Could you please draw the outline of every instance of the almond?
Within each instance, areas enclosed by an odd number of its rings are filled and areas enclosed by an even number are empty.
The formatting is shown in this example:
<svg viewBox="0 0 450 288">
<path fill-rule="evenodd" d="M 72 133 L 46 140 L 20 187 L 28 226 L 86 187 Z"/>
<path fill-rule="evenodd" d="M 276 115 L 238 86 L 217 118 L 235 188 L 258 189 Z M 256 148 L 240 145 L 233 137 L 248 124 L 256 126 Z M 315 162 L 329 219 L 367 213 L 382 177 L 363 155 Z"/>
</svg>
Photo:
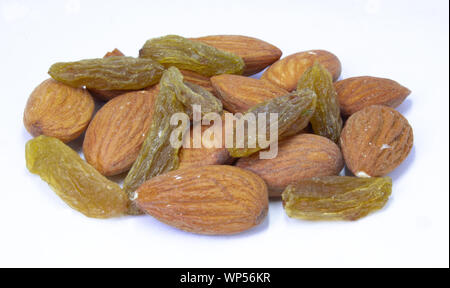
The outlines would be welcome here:
<svg viewBox="0 0 450 288">
<path fill-rule="evenodd" d="M 110 57 L 113 56 L 124 56 L 126 55 L 122 53 L 119 49 L 115 48 L 115 49 L 111 51 L 106 53 L 104 56 L 104 58 Z"/>
<path fill-rule="evenodd" d="M 243 59 L 245 64 L 244 75 L 252 75 L 261 71 L 279 59 L 282 54 L 281 50 L 273 45 L 259 39 L 245 36 L 235 35 L 216 35 L 212 36 L 209 36 L 191 39 L 208 44 L 218 49 L 233 53 L 239 56 Z"/>
<path fill-rule="evenodd" d="M 268 213 L 268 196 L 267 187 L 263 180 L 253 173 L 236 167 L 224 165 L 212 165 L 203 167 L 180 169 L 152 178 L 139 187 L 136 193 L 136 203 L 144 211 L 159 220 L 174 227 L 190 232 L 202 234 L 233 234 L 245 231 L 261 223 Z"/>
<path fill-rule="evenodd" d="M 407 120 L 398 112 L 392 108 L 386 106 L 374 105 L 365 108 L 353 114 L 347 121 L 342 131 L 340 141 L 343 154 L 347 167 L 357 176 L 366 177 L 370 176 L 374 177 L 383 176 L 394 170 L 407 157 L 413 146 L 413 131 Z"/>
<path fill-rule="evenodd" d="M 68 86 L 52 79 L 48 79 L 40 84 L 32 93 L 29 98 L 25 109 L 23 118 L 24 124 L 29 133 L 34 136 L 44 135 L 57 138 L 64 142 L 68 142 L 77 138 L 85 131 L 92 117 L 94 110 L 94 103 L 93 99 L 87 90 Z"/>
<path fill-rule="evenodd" d="M 222 101 L 224 108 L 231 112 L 236 113 L 240 112 L 241 113 L 245 112 L 251 107 L 257 104 L 273 98 L 287 94 L 287 91 L 267 81 L 236 75 L 223 74 L 211 78 L 211 82 L 216 92 L 217 97 Z"/>
<path fill-rule="evenodd" d="M 271 82 L 288 91 L 293 91 L 297 86 L 298 81 L 305 71 L 313 65 L 316 61 L 323 65 L 332 75 L 335 82 L 339 78 L 341 71 L 341 64 L 338 58 L 330 52 L 323 50 L 311 50 L 309 51 L 301 52 L 290 55 L 276 62 L 264 72 L 261 78 Z"/>
<path fill-rule="evenodd" d="M 83 145 L 83 151 L 87 162 L 93 166 L 102 174 L 108 176 L 116 175 L 129 170 L 133 163 L 136 159 L 151 123 L 153 109 L 157 93 L 157 89 L 149 91 L 130 92 L 115 98 L 104 105 L 97 113 L 88 128 L 85 137 Z"/>
<path fill-rule="evenodd" d="M 190 138 L 185 138 L 185 142 L 190 141 L 189 148 L 183 148 L 187 146 L 185 146 L 180 150 L 179 157 L 179 169 L 190 167 L 197 167 L 209 165 L 231 164 L 233 161 L 233 159 L 226 148 L 210 148 L 214 146 L 215 140 L 215 136 L 214 132 L 209 135 L 204 132 L 213 126 L 208 126 L 202 125 L 201 129 L 203 144 L 201 148 L 193 148 L 193 135 L 194 137 L 192 126 L 190 132 Z M 225 147 L 225 130 L 224 123 L 222 123 L 222 147 Z"/>
<path fill-rule="evenodd" d="M 270 197 L 279 197 L 288 184 L 292 184 L 300 180 L 314 177 L 338 175 L 343 167 L 343 158 L 339 147 L 332 141 L 324 137 L 311 134 L 300 134 L 279 142 L 278 153 L 277 157 L 273 159 L 259 159 L 259 153 L 254 154 L 249 157 L 239 159 L 235 166 L 252 171 L 264 179 L 268 186 Z"/>
<path fill-rule="evenodd" d="M 401 104 L 411 92 L 409 89 L 390 79 L 365 76 L 355 77 L 342 80 L 335 83 L 336 93 L 337 91 L 342 114 L 348 116 L 366 107 L 373 105 L 385 105 L 394 108 Z"/>
</svg>

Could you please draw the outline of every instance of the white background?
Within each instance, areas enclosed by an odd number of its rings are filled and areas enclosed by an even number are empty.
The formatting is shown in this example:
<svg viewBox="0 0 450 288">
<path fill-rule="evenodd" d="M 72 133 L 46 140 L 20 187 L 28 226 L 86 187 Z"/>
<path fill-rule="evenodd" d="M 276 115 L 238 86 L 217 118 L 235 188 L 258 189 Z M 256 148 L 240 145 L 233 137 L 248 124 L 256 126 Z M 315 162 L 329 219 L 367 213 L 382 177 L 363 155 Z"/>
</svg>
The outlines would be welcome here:
<svg viewBox="0 0 450 288">
<path fill-rule="evenodd" d="M 92 266 L 205 267 L 310 267 L 445 266 L 449 264 L 449 1 L 398 1 L 376 0 L 330 1 L 130 1 L 22 1 L 0 0 L 0 66 L 1 96 L 0 171 L 1 178 L 0 207 L 0 266 Z M 46 79 L 49 66 L 55 62 L 99 57 L 116 47 L 134 57 L 147 39 L 167 34 L 177 34 L 189 37 L 217 34 L 238 34 L 252 36 L 265 40 L 281 48 L 285 55 L 309 49 L 325 49 L 337 54 L 343 65 L 342 77 L 367 75 L 391 78 L 411 89 L 413 93 L 399 108 L 413 126 L 415 137 L 414 148 L 405 162 L 390 175 L 394 181 L 393 195 L 385 209 L 355 223 L 314 223 L 288 219 L 278 201 L 270 203 L 269 217 L 260 227 L 241 235 L 224 237 L 199 236 L 175 230 L 149 217 L 125 218 L 109 220 L 88 219 L 65 205 L 38 176 L 30 174 L 25 168 L 24 145 L 31 138 L 22 125 L 23 110 L 29 94 L 40 82 Z"/>
</svg>

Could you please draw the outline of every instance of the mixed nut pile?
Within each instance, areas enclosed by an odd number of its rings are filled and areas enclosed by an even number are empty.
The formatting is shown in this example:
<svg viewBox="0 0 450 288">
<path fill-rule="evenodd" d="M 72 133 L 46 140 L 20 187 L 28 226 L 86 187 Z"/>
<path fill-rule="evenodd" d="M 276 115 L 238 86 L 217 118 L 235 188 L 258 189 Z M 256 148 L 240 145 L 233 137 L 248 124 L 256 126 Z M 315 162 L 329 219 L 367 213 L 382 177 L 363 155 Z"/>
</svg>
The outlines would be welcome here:
<svg viewBox="0 0 450 288">
<path fill-rule="evenodd" d="M 244 36 L 220 35 L 189 39 L 173 35 L 147 40 L 137 58 L 124 56 L 117 48 L 102 58 L 53 64 L 48 72 L 52 78 L 44 81 L 32 92 L 24 112 L 24 126 L 35 138 L 26 143 L 26 165 L 30 172 L 40 175 L 68 205 L 89 217 L 105 218 L 146 213 L 165 223 L 186 231 L 204 234 L 233 234 L 247 230 L 261 223 L 267 214 L 269 197 L 282 197 L 285 212 L 291 217 L 309 220 L 355 220 L 383 207 L 391 196 L 392 180 L 387 176 L 408 156 L 413 144 L 413 131 L 407 120 L 394 109 L 410 94 L 409 90 L 392 80 L 366 76 L 338 80 L 341 72 L 341 63 L 335 55 L 323 50 L 313 50 L 292 54 L 280 60 L 282 53 L 277 47 L 258 39 Z M 170 136 L 178 130 L 169 122 L 172 115 L 182 112 L 192 117 L 194 104 L 201 105 L 202 112 L 255 114 L 262 113 L 278 113 L 278 156 L 272 159 L 261 159 L 257 154 L 268 147 L 258 143 L 255 147 L 209 148 L 189 148 L 170 145 Z M 66 144 L 84 134 L 83 148 L 84 160 Z M 106 177 L 126 174 L 122 187 Z M 105 103 L 94 116 L 94 98 Z M 339 176 L 345 165 L 356 176 Z M 259 80 L 248 77 L 266 69 Z M 194 141 L 180 132 L 180 141 Z"/>
</svg>

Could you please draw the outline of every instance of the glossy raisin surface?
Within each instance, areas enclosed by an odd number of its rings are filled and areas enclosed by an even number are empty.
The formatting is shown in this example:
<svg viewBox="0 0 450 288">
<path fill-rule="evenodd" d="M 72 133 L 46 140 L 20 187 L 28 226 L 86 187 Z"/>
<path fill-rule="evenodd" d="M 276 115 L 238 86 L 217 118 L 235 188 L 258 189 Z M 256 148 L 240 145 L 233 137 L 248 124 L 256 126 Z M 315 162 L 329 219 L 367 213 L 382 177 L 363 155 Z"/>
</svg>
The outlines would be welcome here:
<svg viewBox="0 0 450 288">
<path fill-rule="evenodd" d="M 315 112 L 311 119 L 311 123 L 315 134 L 317 134 L 328 138 L 336 143 L 338 143 L 343 124 L 340 112 L 337 94 L 334 87 L 333 79 L 329 71 L 317 62 L 304 73 L 298 83 L 297 90 L 308 88 L 315 92 L 317 96 L 317 104 Z"/>
<path fill-rule="evenodd" d="M 62 62 L 53 64 L 49 70 L 49 74 L 56 80 L 73 87 L 85 87 L 89 89 L 108 90 L 137 90 L 145 88 L 157 83 L 160 79 L 164 69 L 164 67 L 157 62 L 150 59 L 137 58 L 120 56 L 113 56 L 105 58 L 89 59 L 73 62 Z"/>
<path fill-rule="evenodd" d="M 242 58 L 232 53 L 220 50 L 214 47 L 201 42 L 195 41 L 176 35 L 169 35 L 162 37 L 148 40 L 140 51 L 140 58 L 150 58 L 158 62 L 167 67 L 174 66 L 178 68 L 193 71 L 205 76 L 210 76 L 222 74 L 242 74 L 245 66 L 244 62 Z"/>
<path fill-rule="evenodd" d="M 372 212 L 383 208 L 387 202 L 392 192 L 392 179 L 388 177 L 378 178 L 363 178 L 343 176 L 325 176 L 298 181 L 298 184 L 289 185 L 282 194 L 283 203 L 285 210 L 289 217 L 308 220 L 357 220 L 368 215 Z"/>
<path fill-rule="evenodd" d="M 166 82 L 171 88 L 174 92 L 178 100 L 184 105 L 186 113 L 192 118 L 192 113 L 193 105 L 197 105 L 201 106 L 202 115 L 212 112 L 218 113 L 222 113 L 223 108 L 220 100 L 213 95 L 208 91 L 202 87 L 193 83 L 188 82 L 184 82 L 184 76 L 177 68 L 172 66 L 165 72 L 166 76 Z"/>
<path fill-rule="evenodd" d="M 179 148 L 172 147 L 170 140 L 171 134 L 177 127 L 171 125 L 170 120 L 173 114 L 178 113 L 183 113 L 185 110 L 183 103 L 178 100 L 177 93 L 179 93 L 179 88 L 172 78 L 174 68 L 165 71 L 162 77 L 159 85 L 160 87 L 158 95 L 155 101 L 155 106 L 153 114 L 153 120 L 139 154 L 137 158 L 124 181 L 124 189 L 132 200 L 134 197 L 134 193 L 140 185 L 150 178 L 169 171 L 177 169 L 179 164 L 179 159 L 178 154 Z M 129 210 L 129 214 L 139 214 L 140 210 L 132 204 Z M 178 137 L 180 140 L 182 136 L 181 132 Z"/>
<path fill-rule="evenodd" d="M 28 170 L 32 173 L 37 174 L 50 185 L 58 196 L 71 207 L 89 217 L 98 218 L 105 218 L 114 217 L 122 215 L 126 212 L 128 199 L 126 194 L 122 190 L 119 185 L 109 180 L 102 175 L 94 168 L 80 158 L 78 154 L 68 146 L 56 138 L 44 136 L 40 136 L 27 142 L 26 147 L 26 163 Z"/>
<path fill-rule="evenodd" d="M 279 139 L 296 134 L 305 128 L 308 124 L 315 110 L 316 102 L 316 96 L 314 92 L 308 89 L 302 89 L 304 90 L 295 91 L 286 95 L 272 99 L 256 105 L 248 110 L 243 117 L 249 117 L 246 119 L 251 119 L 247 114 L 253 114 L 255 119 L 258 119 L 258 114 L 266 114 L 266 119 L 265 130 L 266 140 L 269 136 L 273 125 L 277 125 Z M 252 140 L 252 136 L 245 128 L 244 139 L 244 148 L 238 148 L 237 145 L 228 149 L 232 157 L 245 157 L 267 147 L 260 144 L 258 140 L 260 136 L 257 129 L 255 137 L 257 138 Z M 276 124 L 270 121 L 270 113 L 277 113 L 278 120 Z M 234 134 L 234 138 L 238 137 L 235 124 Z M 257 143 L 255 148 L 250 147 L 249 143 Z"/>
</svg>

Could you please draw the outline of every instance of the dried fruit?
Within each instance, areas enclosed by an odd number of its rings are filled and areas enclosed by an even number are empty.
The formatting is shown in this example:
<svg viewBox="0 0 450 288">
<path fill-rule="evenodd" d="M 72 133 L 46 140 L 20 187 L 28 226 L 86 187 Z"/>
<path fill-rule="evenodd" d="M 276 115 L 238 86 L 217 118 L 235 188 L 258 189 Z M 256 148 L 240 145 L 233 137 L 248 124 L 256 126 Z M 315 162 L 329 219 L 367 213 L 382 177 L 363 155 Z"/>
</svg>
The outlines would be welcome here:
<svg viewBox="0 0 450 288">
<path fill-rule="evenodd" d="M 170 119 L 174 113 L 184 113 L 184 106 L 178 99 L 177 94 L 180 90 L 173 84 L 172 73 L 172 67 L 165 71 L 161 79 L 159 86 L 159 92 L 156 98 L 152 119 L 158 119 L 152 122 L 150 128 L 137 158 L 124 181 L 124 189 L 130 197 L 130 199 L 134 197 L 134 193 L 139 186 L 147 180 L 158 175 L 178 168 L 179 162 L 178 154 L 179 148 L 173 147 L 170 142 L 171 133 L 178 128 L 170 125 Z M 135 214 L 140 212 L 133 206 L 129 206 L 129 214 Z M 178 137 L 181 141 L 181 132 Z"/>
<path fill-rule="evenodd" d="M 386 106 L 374 105 L 365 108 L 353 114 L 347 121 L 341 135 L 341 147 L 347 167 L 357 176 L 361 176 L 365 177 L 370 176 L 374 177 L 386 175 L 392 171 L 405 160 L 413 146 L 413 131 L 407 120 L 398 112 L 392 108 Z"/>
<path fill-rule="evenodd" d="M 380 178 L 363 178 L 343 176 L 326 176 L 302 180 L 295 184 L 288 186 L 282 195 L 283 205 L 288 216 L 294 218 L 306 220 L 348 220 L 353 221 L 364 217 L 371 213 L 384 207 L 390 197 L 392 189 L 392 179 L 388 177 Z"/>
<path fill-rule="evenodd" d="M 201 131 L 202 143 L 201 148 L 194 148 L 194 144 L 193 140 L 194 134 L 192 126 L 190 132 L 190 137 L 184 139 L 184 143 L 183 147 L 180 151 L 179 156 L 180 162 L 179 169 L 190 167 L 198 167 L 208 165 L 212 165 L 231 164 L 233 161 L 228 151 L 225 147 L 225 136 L 224 123 L 222 123 L 222 135 L 221 144 L 213 131 L 209 131 L 213 126 L 209 126 L 201 125 Z M 223 148 L 215 148 L 216 141 Z M 189 146 L 186 145 L 189 140 Z"/>
<path fill-rule="evenodd" d="M 76 152 L 56 138 L 44 136 L 40 136 L 29 141 L 26 145 L 26 163 L 28 170 L 32 173 L 37 174 L 50 185 L 59 197 L 71 207 L 89 217 L 98 218 L 106 218 L 120 216 L 125 213 L 127 205 L 127 196 L 117 184 L 107 179 L 98 172 L 91 166 L 82 160 Z"/>
<path fill-rule="evenodd" d="M 32 93 L 29 98 L 25 109 L 23 118 L 24 124 L 29 133 L 35 136 L 43 135 L 55 137 L 64 142 L 68 142 L 75 139 L 83 133 L 87 127 L 91 119 L 94 109 L 94 102 L 89 92 L 84 89 L 78 88 L 74 88 L 58 82 L 52 79 L 48 79 L 40 84 Z"/>
<path fill-rule="evenodd" d="M 121 95 L 134 90 L 107 90 L 89 89 L 90 92 L 97 98 L 104 101 L 108 101 L 120 95 Z M 120 50 L 116 49 L 112 50 L 114 51 L 108 52 L 104 55 L 104 58 L 115 56 L 125 56 Z"/>
<path fill-rule="evenodd" d="M 210 112 L 221 114 L 223 110 L 222 102 L 217 98 L 210 92 L 201 86 L 184 80 L 184 85 L 190 89 L 186 89 L 186 92 L 182 94 L 181 102 L 185 105 L 187 114 L 192 113 L 192 105 L 200 105 L 202 109 L 202 114 L 212 113 Z"/>
<path fill-rule="evenodd" d="M 297 89 L 309 88 L 315 92 L 317 96 L 317 104 L 315 112 L 311 119 L 311 123 L 315 134 L 321 135 L 330 139 L 336 143 L 338 142 L 342 127 L 342 120 L 340 114 L 340 110 L 336 92 L 333 85 L 331 75 L 321 64 L 316 63 L 304 73 L 299 81 Z"/>
<path fill-rule="evenodd" d="M 192 38 L 192 40 L 199 41 L 221 50 L 229 52 L 241 57 L 245 64 L 243 75 L 253 75 L 263 70 L 281 57 L 282 53 L 280 49 L 266 42 L 256 38 L 238 35 L 215 35 L 196 38 Z"/>
<path fill-rule="evenodd" d="M 253 172 L 263 178 L 268 186 L 270 197 L 281 197 L 281 192 L 289 185 L 303 179 L 307 179 L 313 177 L 338 175 L 344 166 L 342 154 L 338 146 L 327 138 L 311 134 L 300 134 L 279 142 L 277 158 L 271 159 L 259 159 L 258 155 L 254 154 L 249 157 L 239 159 L 236 166 Z"/>
<path fill-rule="evenodd" d="M 350 78 L 336 82 L 335 86 L 342 114 L 348 116 L 366 107 L 373 105 L 385 105 L 394 108 L 401 104 L 411 92 L 410 90 L 396 82 L 389 79 L 366 76 Z"/>
<path fill-rule="evenodd" d="M 148 40 L 140 51 L 140 58 L 150 58 L 162 64 L 167 67 L 174 66 L 180 69 L 193 71 L 205 76 L 211 76 L 221 74 L 242 74 L 244 63 L 240 57 L 231 53 L 217 49 L 213 47 L 197 41 L 193 41 L 176 35 L 170 35 L 162 37 Z"/>
<path fill-rule="evenodd" d="M 49 74 L 56 80 L 74 87 L 85 87 L 90 89 L 107 90 L 137 90 L 148 87 L 158 82 L 164 69 L 160 64 L 150 59 L 146 59 L 118 56 L 104 58 L 83 60 L 75 62 L 63 62 L 54 64 L 50 67 Z"/>
<path fill-rule="evenodd" d="M 136 159 L 151 123 L 157 91 L 154 88 L 153 91 L 142 91 L 130 92 L 115 98 L 104 105 L 97 113 L 87 129 L 83 145 L 83 151 L 87 162 L 97 169 L 102 174 L 108 176 L 116 175 L 129 170 Z"/>
<path fill-rule="evenodd" d="M 289 94 L 266 101 L 251 108 L 247 112 L 243 117 L 250 113 L 254 114 L 256 119 L 258 119 L 258 113 L 266 113 L 266 139 L 269 134 L 270 136 L 271 125 L 277 125 L 279 138 L 281 138 L 293 135 L 304 129 L 308 124 L 314 112 L 316 105 L 316 96 L 314 92 L 308 89 L 302 89 L 304 90 L 295 91 Z M 258 132 L 256 134 L 256 139 L 250 139 L 248 129 L 246 129 L 244 135 L 244 148 L 237 148 L 235 144 L 232 148 L 227 148 L 232 157 L 245 157 L 267 147 L 260 144 Z M 269 115 L 271 113 L 278 113 L 278 123 L 271 123 Z M 249 147 L 249 143 L 251 143 L 256 142 L 256 148 Z M 236 128 L 235 126 L 233 138 L 236 138 Z"/>
<path fill-rule="evenodd" d="M 267 187 L 263 180 L 251 172 L 231 166 L 221 165 L 212 165 L 202 167 L 182 169 L 164 174 L 153 178 L 138 188 L 136 201 L 138 206 L 150 215 L 167 224 L 186 231 L 201 234 L 233 234 L 245 231 L 261 223 L 267 214 L 268 208 L 268 200 Z"/>
<path fill-rule="evenodd" d="M 341 64 L 338 58 L 333 54 L 327 51 L 321 50 L 312 50 L 308 51 L 292 54 L 276 62 L 265 71 L 260 78 L 271 82 L 286 90 L 291 91 L 295 89 L 299 80 L 306 70 L 313 66 L 316 61 L 321 64 L 332 74 L 334 82 L 339 78 L 341 71 Z"/>
<path fill-rule="evenodd" d="M 184 80 L 185 82 L 189 82 L 196 85 L 200 86 L 215 96 L 216 96 L 216 93 L 211 83 L 210 78 L 189 70 L 181 70 L 179 71 L 183 74 Z"/>
<path fill-rule="evenodd" d="M 267 81 L 236 75 L 231 75 L 225 74 L 212 77 L 211 82 L 214 88 L 217 92 L 217 95 L 227 110 L 234 113 L 242 113 L 246 111 L 257 104 L 261 103 L 270 99 L 288 94 L 287 91 Z"/>
<path fill-rule="evenodd" d="M 177 98 L 185 107 L 186 113 L 192 116 L 192 105 L 200 105 L 201 107 L 202 114 L 212 113 L 210 112 L 221 113 L 222 111 L 222 103 L 216 97 L 200 86 L 189 82 L 183 83 L 183 76 L 179 70 L 175 67 L 171 67 L 165 72 L 167 81 L 171 86 Z"/>
</svg>

